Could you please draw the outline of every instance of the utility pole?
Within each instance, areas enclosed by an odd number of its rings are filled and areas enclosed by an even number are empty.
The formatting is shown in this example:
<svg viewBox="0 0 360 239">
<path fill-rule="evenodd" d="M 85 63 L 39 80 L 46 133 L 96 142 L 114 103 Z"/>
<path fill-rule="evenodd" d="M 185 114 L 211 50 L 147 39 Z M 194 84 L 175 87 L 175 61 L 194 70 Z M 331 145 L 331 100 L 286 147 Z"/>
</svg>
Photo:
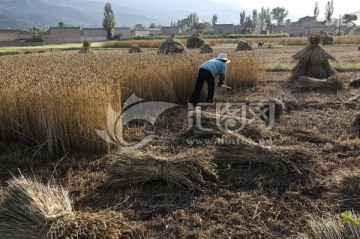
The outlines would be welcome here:
<svg viewBox="0 0 360 239">
<path fill-rule="evenodd" d="M 341 13 L 339 16 L 339 36 L 341 36 Z"/>
</svg>

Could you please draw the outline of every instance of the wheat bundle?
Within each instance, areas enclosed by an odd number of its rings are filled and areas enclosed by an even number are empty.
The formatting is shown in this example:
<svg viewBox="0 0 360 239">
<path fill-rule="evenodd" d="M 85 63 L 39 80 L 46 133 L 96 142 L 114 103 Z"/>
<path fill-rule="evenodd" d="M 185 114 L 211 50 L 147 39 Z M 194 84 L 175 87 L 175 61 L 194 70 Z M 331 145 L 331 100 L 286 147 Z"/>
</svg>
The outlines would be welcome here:
<svg viewBox="0 0 360 239">
<path fill-rule="evenodd" d="M 46 236 L 46 239 L 88 239 L 90 238 L 105 239 L 140 238 L 140 233 L 135 230 L 124 218 L 121 214 L 109 211 L 110 212 L 88 213 L 80 213 L 70 214 L 53 222 L 51 227 Z"/>
<path fill-rule="evenodd" d="M 268 136 L 269 132 L 263 122 L 259 120 L 251 120 L 244 117 L 233 115 L 226 115 L 222 117 L 218 114 L 205 111 L 201 111 L 200 115 L 195 115 L 194 121 L 194 125 L 189 131 L 184 134 L 185 137 L 198 138 L 211 138 L 215 136 L 221 137 L 228 132 L 236 132 L 240 134 L 250 138 L 254 140 L 258 140 Z M 195 114 L 200 114 L 196 110 Z"/>
<path fill-rule="evenodd" d="M 255 163 L 267 165 L 273 169 L 281 171 L 285 173 L 294 173 L 301 174 L 309 172 L 308 163 L 308 156 L 304 152 L 291 147 L 272 147 L 261 145 L 238 134 L 228 133 L 223 139 L 223 143 L 217 145 L 217 153 L 216 162 L 225 165 L 236 165 L 246 163 Z"/>
<path fill-rule="evenodd" d="M 306 76 L 321 79 L 325 79 L 335 74 L 335 70 L 331 66 L 329 60 L 336 61 L 336 59 L 330 54 L 325 51 L 324 48 L 319 45 L 320 40 L 320 36 L 319 35 L 313 36 L 308 39 L 310 43 L 302 50 L 294 55 L 293 56 L 294 60 L 298 60 L 298 63 L 292 71 L 292 75 L 291 79 L 295 80 L 302 76 Z"/>
<path fill-rule="evenodd" d="M 159 54 L 171 54 L 182 53 L 186 53 L 187 51 L 186 47 L 179 41 L 175 38 L 175 34 L 172 34 L 172 35 L 170 38 L 163 42 L 158 51 Z"/>
<path fill-rule="evenodd" d="M 261 116 L 261 119 L 265 121 L 267 123 L 271 123 L 269 122 L 272 118 L 272 115 L 270 114 L 273 114 L 273 118 L 276 120 L 278 120 L 283 113 L 284 109 L 285 111 L 285 106 L 283 102 L 277 99 L 272 99 L 274 100 L 264 101 L 263 101 L 261 107 L 260 105 L 260 110 L 265 114 Z"/>
<path fill-rule="evenodd" d="M 91 44 L 88 40 L 84 40 L 83 43 L 83 45 L 82 49 L 80 49 L 79 53 L 83 54 L 90 53 L 92 52 L 90 48 Z"/>
<path fill-rule="evenodd" d="M 42 238 L 46 234 L 50 227 L 52 222 L 67 215 L 73 214 L 71 203 L 67 191 L 62 188 L 54 187 L 29 180 L 23 177 L 15 178 L 9 182 L 9 185 L 4 193 L 2 202 L 0 206 L 0 238 L 4 238 L 27 239 L 32 238 L 37 239 Z"/>
<path fill-rule="evenodd" d="M 143 51 L 139 45 L 135 44 L 131 46 L 128 52 L 131 53 L 142 53 Z"/>
<path fill-rule="evenodd" d="M 351 79 L 349 85 L 350 87 L 359 88 L 360 86 L 360 77 L 358 77 L 354 79 Z"/>
<path fill-rule="evenodd" d="M 252 50 L 252 48 L 250 44 L 245 41 L 244 42 L 243 40 L 239 42 L 237 46 L 236 51 L 243 51 Z"/>
<path fill-rule="evenodd" d="M 212 180 L 216 179 L 216 176 L 213 165 L 203 160 L 196 159 L 191 155 L 180 155 L 170 158 L 158 157 L 140 152 L 123 152 L 114 158 L 114 162 L 110 169 L 110 176 L 109 184 L 118 187 L 122 187 L 140 183 L 162 180 L 175 185 L 182 186 L 192 189 L 197 189 L 201 190 L 207 180 Z"/>
<path fill-rule="evenodd" d="M 331 77 L 327 79 L 318 79 L 310 77 L 304 76 L 303 76 L 294 81 L 292 87 L 295 89 L 301 90 L 318 89 L 330 90 L 334 91 L 343 89 L 344 85 L 342 81 L 335 77 Z"/>
<path fill-rule="evenodd" d="M 188 40 L 187 39 L 186 47 L 191 48 L 201 48 L 204 44 L 205 43 L 204 39 L 203 39 L 198 31 L 195 32 L 195 33 L 190 36 Z"/>
<path fill-rule="evenodd" d="M 207 43 L 205 43 L 201 48 L 200 53 L 202 54 L 209 53 L 213 53 L 213 50 L 211 46 Z"/>
</svg>

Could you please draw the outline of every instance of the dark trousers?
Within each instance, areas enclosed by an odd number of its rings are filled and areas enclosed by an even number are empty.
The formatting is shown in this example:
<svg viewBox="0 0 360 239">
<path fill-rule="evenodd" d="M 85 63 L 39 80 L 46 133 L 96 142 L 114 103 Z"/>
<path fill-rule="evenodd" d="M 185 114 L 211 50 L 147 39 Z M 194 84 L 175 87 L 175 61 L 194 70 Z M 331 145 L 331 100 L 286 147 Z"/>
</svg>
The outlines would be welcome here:
<svg viewBox="0 0 360 239">
<path fill-rule="evenodd" d="M 208 87 L 208 91 L 207 102 L 209 103 L 213 103 L 214 94 L 215 88 L 215 78 L 211 73 L 210 71 L 203 69 L 200 68 L 199 71 L 194 91 L 189 102 L 193 104 L 193 106 L 196 106 L 198 102 L 204 82 L 206 81 Z"/>
</svg>

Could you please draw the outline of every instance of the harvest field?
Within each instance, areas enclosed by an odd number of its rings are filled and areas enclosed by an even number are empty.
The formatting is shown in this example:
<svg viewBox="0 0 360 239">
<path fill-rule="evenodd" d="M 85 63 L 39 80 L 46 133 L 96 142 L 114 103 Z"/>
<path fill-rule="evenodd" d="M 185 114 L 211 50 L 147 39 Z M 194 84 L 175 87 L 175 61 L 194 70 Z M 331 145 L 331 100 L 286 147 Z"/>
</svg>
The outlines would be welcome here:
<svg viewBox="0 0 360 239">
<path fill-rule="evenodd" d="M 331 233 L 345 233 L 349 222 L 340 216 L 346 210 L 360 211 L 360 125 L 352 126 L 354 115 L 360 111 L 360 88 L 349 87 L 349 82 L 360 75 L 360 52 L 355 44 L 328 46 L 323 47 L 339 61 L 332 63 L 338 77 L 346 85 L 342 91 L 295 91 L 287 84 L 296 63 L 291 57 L 305 46 L 287 46 L 271 48 L 258 48 L 248 52 L 235 52 L 236 45 L 226 42 L 215 45 L 213 54 L 198 54 L 199 50 L 190 50 L 188 55 L 158 55 L 154 49 L 148 49 L 142 54 L 130 54 L 123 50 L 97 50 L 88 55 L 75 52 L 48 52 L 39 54 L 0 56 L 0 201 L 10 194 L 7 190 L 20 184 L 27 185 L 23 190 L 36 188 L 37 183 L 33 184 L 25 180 L 8 183 L 13 177 L 23 175 L 40 183 L 53 185 L 38 190 L 43 193 L 55 186 L 68 190 L 69 194 L 56 192 L 66 205 L 59 206 L 61 200 L 45 200 L 50 206 L 67 212 L 51 220 L 55 225 L 47 238 L 61 238 L 58 233 L 73 235 L 77 222 L 88 227 L 75 238 L 113 238 L 186 238 L 190 239 L 225 238 L 330 238 L 315 235 L 325 228 L 336 228 Z M 187 130 L 188 120 L 187 101 L 194 87 L 198 66 L 204 61 L 217 56 L 219 52 L 226 52 L 232 62 L 228 66 L 227 83 L 232 89 L 216 88 L 215 102 L 257 102 L 278 99 L 284 103 L 285 109 L 271 130 L 262 122 L 251 124 L 257 135 L 255 140 L 253 131 L 244 142 L 261 140 L 262 144 L 250 143 L 238 147 L 212 144 L 207 145 L 191 144 L 189 138 L 203 139 L 201 133 L 197 135 Z M 124 102 L 133 94 L 148 101 L 162 101 L 181 105 L 162 114 L 153 126 L 140 121 L 129 124 L 123 131 L 125 141 L 140 141 L 149 130 L 159 136 L 139 149 L 130 153 L 106 142 L 97 135 L 95 129 L 106 131 L 108 103 L 117 111 L 124 107 Z M 4 234 L 4 205 L 9 202 L 4 200 L 0 206 L 0 239 Z M 229 158 L 242 155 L 242 161 L 233 163 Z M 171 163 L 181 158 L 178 164 Z"/>
</svg>

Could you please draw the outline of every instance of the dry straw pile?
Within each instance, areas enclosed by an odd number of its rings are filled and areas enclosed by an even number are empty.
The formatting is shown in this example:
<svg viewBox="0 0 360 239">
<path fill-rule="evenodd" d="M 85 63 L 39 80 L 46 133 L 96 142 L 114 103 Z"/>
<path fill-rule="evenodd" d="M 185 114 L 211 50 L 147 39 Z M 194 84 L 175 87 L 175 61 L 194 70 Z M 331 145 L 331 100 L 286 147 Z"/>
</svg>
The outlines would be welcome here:
<svg viewBox="0 0 360 239">
<path fill-rule="evenodd" d="M 247 42 L 242 40 L 242 41 L 239 42 L 237 46 L 236 51 L 243 51 L 252 50 L 252 49 L 251 45 Z"/>
<path fill-rule="evenodd" d="M 131 53 L 139 53 L 143 52 L 143 51 L 139 45 L 135 44 L 131 46 L 128 52 Z"/>
<path fill-rule="evenodd" d="M 111 212 L 95 213 L 84 213 L 74 212 L 69 198 L 68 193 L 65 189 L 48 185 L 44 185 L 20 176 L 10 181 L 7 189 L 4 193 L 0 206 L 0 238 L 29 239 L 64 239 L 111 238 L 139 238 L 135 231 L 120 214 L 116 214 Z"/>
<path fill-rule="evenodd" d="M 179 41 L 175 38 L 175 34 L 173 33 L 170 38 L 163 42 L 158 51 L 159 54 L 172 54 L 183 53 L 187 53 L 187 50 L 185 46 Z"/>
<path fill-rule="evenodd" d="M 196 157 L 190 153 L 186 153 L 174 156 L 168 158 L 155 156 L 138 151 L 136 152 L 123 152 L 113 157 L 113 163 L 110 169 L 110 175 L 109 185 L 116 187 L 122 187 L 140 183 L 163 180 L 168 183 L 192 189 L 202 190 L 206 182 L 216 180 L 217 177 L 214 169 L 214 165 L 200 158 L 199 155 Z"/>
<path fill-rule="evenodd" d="M 201 48 L 204 44 L 205 43 L 204 39 L 203 39 L 198 31 L 195 31 L 197 32 L 193 32 L 195 33 L 191 35 L 187 41 L 186 46 L 188 48 Z"/>
<path fill-rule="evenodd" d="M 82 49 L 80 49 L 79 53 L 83 54 L 92 53 L 92 51 L 90 47 L 91 45 L 90 41 L 86 40 L 83 41 L 83 45 Z"/>
<path fill-rule="evenodd" d="M 205 43 L 201 48 L 200 53 L 202 54 L 209 53 L 213 53 L 213 50 L 211 46 L 207 43 Z"/>
<path fill-rule="evenodd" d="M 357 76 L 359 77 L 350 80 L 349 86 L 352 87 L 356 88 L 360 88 L 360 76 Z"/>
<path fill-rule="evenodd" d="M 320 36 L 316 35 L 309 38 L 309 44 L 302 50 L 293 56 L 294 59 L 298 61 L 298 63 L 292 71 L 291 84 L 293 84 L 293 87 L 297 89 L 315 89 L 313 88 L 323 89 L 338 90 L 343 88 L 343 82 L 336 78 L 335 71 L 330 64 L 330 60 L 337 61 L 333 56 L 329 54 L 319 45 L 320 41 Z"/>
<path fill-rule="evenodd" d="M 303 150 L 299 150 L 292 147 L 266 146 L 255 142 L 237 133 L 227 133 L 223 138 L 224 144 L 218 144 L 217 146 L 216 163 L 223 165 L 238 165 L 246 163 L 252 163 L 265 165 L 270 168 L 284 174 L 288 173 L 307 174 L 310 170 L 308 162 L 309 158 Z"/>
</svg>

